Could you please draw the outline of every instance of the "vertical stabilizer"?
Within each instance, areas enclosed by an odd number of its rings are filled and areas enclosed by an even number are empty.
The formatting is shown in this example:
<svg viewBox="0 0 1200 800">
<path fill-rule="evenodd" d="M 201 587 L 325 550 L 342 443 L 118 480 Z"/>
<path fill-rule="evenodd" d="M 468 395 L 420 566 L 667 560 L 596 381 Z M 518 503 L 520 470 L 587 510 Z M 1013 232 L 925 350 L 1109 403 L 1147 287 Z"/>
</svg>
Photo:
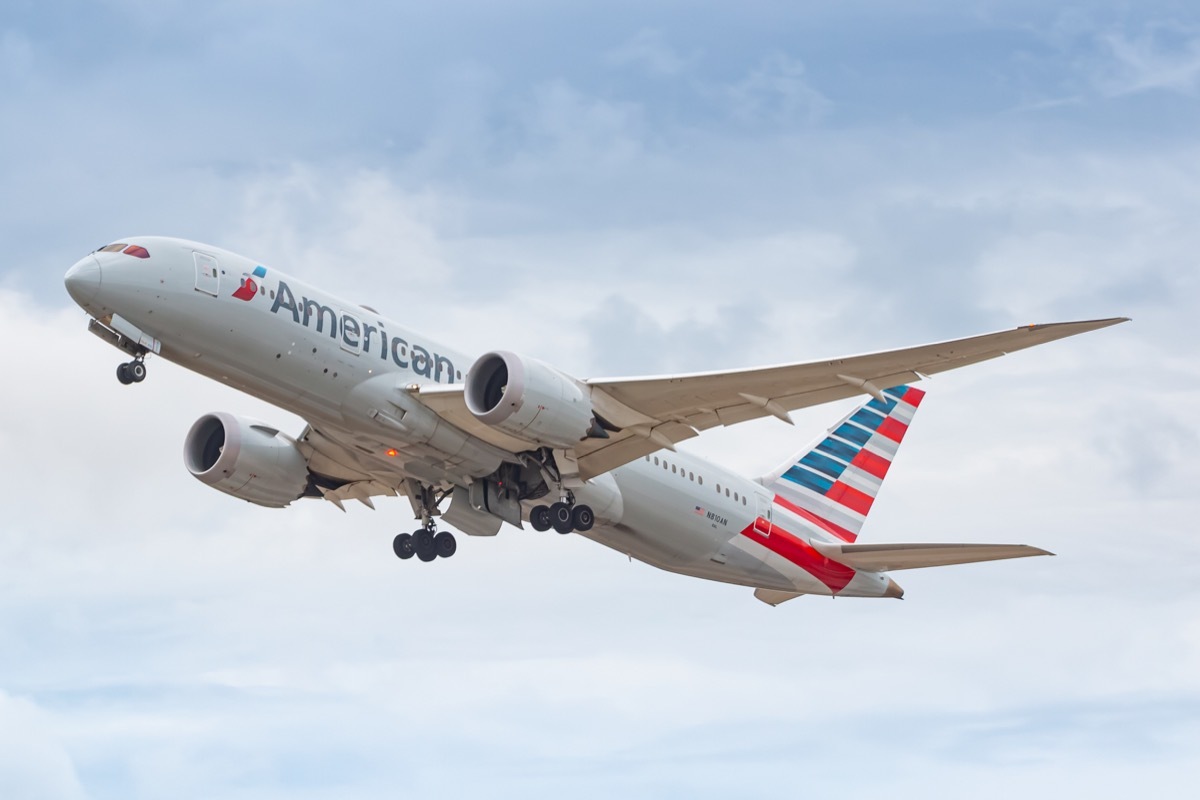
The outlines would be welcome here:
<svg viewBox="0 0 1200 800">
<path fill-rule="evenodd" d="M 902 385 L 883 390 L 884 401 L 873 399 L 858 408 L 830 430 L 826 436 L 791 459 L 775 472 L 760 479 L 762 484 L 775 492 L 775 512 L 798 518 L 798 529 L 818 529 L 836 540 L 854 543 L 924 394 L 922 390 Z"/>
</svg>

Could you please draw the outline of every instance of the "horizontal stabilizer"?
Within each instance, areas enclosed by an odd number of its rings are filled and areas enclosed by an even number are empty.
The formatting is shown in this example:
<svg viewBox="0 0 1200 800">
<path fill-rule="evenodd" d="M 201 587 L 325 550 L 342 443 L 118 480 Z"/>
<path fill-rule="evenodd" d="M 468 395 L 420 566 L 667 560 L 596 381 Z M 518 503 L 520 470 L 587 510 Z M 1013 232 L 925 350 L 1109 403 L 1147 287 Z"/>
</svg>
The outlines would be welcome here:
<svg viewBox="0 0 1200 800">
<path fill-rule="evenodd" d="M 1047 555 L 1054 555 L 1046 550 L 1026 545 L 916 543 L 912 544 L 885 544 L 831 543 L 813 539 L 810 544 L 823 555 L 832 560 L 855 569 L 873 572 L 881 572 Z"/>
<path fill-rule="evenodd" d="M 802 593 L 761 588 L 755 590 L 754 595 L 757 599 L 769 605 L 774 606 L 802 595 Z"/>
</svg>

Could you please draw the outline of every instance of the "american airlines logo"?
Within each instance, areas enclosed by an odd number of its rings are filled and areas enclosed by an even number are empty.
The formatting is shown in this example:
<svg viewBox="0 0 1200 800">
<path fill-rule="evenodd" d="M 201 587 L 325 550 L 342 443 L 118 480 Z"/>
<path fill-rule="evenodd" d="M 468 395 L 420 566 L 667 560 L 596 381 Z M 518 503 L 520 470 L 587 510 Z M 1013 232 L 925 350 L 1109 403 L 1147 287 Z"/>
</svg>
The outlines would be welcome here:
<svg viewBox="0 0 1200 800">
<path fill-rule="evenodd" d="M 401 336 L 389 336 L 382 323 L 373 325 L 345 312 L 339 313 L 333 308 L 303 296 L 297 301 L 288 285 L 281 280 L 276 290 L 271 312 L 275 314 L 286 312 L 295 324 L 323 333 L 327 330 L 330 338 L 339 342 L 343 349 L 368 355 L 377 353 L 381 361 L 390 361 L 398 367 L 438 382 L 452 383 L 456 381 L 457 373 L 450 359 L 415 343 L 411 344 Z"/>
<path fill-rule="evenodd" d="M 266 277 L 266 268 L 260 265 L 255 267 L 252 273 L 244 273 L 238 289 L 233 293 L 233 297 L 247 302 L 257 295 L 259 288 L 255 278 L 261 279 Z"/>
</svg>

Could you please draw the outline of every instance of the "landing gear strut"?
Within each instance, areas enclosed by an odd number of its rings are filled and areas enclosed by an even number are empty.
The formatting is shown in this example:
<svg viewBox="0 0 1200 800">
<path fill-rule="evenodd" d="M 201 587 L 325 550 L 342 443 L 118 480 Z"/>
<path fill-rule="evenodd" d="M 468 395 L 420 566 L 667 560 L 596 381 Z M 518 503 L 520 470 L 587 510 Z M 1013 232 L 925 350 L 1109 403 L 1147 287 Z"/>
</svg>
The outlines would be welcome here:
<svg viewBox="0 0 1200 800">
<path fill-rule="evenodd" d="M 117 378 L 122 384 L 127 385 L 134 383 L 140 383 L 145 379 L 147 372 L 145 364 L 141 357 L 129 362 L 120 364 L 116 371 Z"/>
<path fill-rule="evenodd" d="M 567 534 L 573 531 L 586 532 L 594 526 L 595 517 L 591 507 L 585 504 L 575 504 L 574 495 L 568 492 L 563 500 L 549 506 L 543 505 L 535 506 L 530 513 L 530 524 L 536 531 L 546 531 L 552 528 L 560 534 Z"/>
</svg>

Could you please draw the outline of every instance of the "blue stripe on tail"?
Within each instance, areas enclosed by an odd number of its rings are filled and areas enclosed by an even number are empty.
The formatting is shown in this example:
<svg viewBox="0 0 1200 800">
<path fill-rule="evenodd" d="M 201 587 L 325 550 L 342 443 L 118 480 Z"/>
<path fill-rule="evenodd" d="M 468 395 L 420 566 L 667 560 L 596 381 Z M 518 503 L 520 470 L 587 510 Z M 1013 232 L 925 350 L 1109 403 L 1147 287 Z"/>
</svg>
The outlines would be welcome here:
<svg viewBox="0 0 1200 800">
<path fill-rule="evenodd" d="M 827 453 L 848 463 L 860 452 L 860 448 L 854 447 L 837 439 L 827 438 L 816 447 L 817 450 Z"/>
<path fill-rule="evenodd" d="M 835 435 L 860 446 L 864 445 L 873 436 L 873 431 L 869 431 L 847 422 L 842 424 L 839 428 L 834 431 Z"/>
<path fill-rule="evenodd" d="M 799 463 L 818 471 L 834 479 L 838 478 L 846 468 L 847 465 L 814 451 L 805 455 Z"/>
<path fill-rule="evenodd" d="M 833 484 L 833 481 L 823 478 L 808 470 L 795 465 L 782 476 L 792 482 L 803 486 L 823 495 L 829 491 Z"/>
</svg>

